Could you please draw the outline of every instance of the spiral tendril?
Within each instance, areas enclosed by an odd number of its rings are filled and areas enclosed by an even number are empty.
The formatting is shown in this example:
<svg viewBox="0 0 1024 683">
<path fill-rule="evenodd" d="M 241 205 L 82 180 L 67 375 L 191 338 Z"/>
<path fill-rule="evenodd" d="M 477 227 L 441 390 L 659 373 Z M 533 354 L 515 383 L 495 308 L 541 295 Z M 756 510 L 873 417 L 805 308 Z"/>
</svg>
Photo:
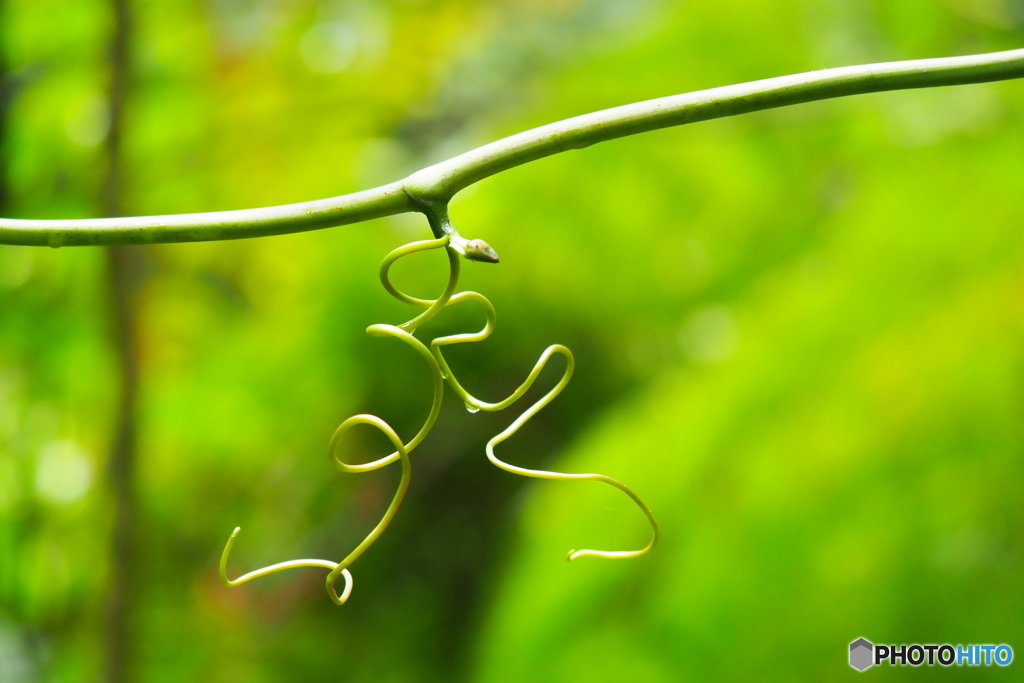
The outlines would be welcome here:
<svg viewBox="0 0 1024 683">
<path fill-rule="evenodd" d="M 316 567 L 330 570 L 326 580 L 327 593 L 337 605 L 345 604 L 351 593 L 354 579 L 348 569 L 381 535 L 395 516 L 408 488 L 411 474 L 410 454 L 431 431 L 439 415 L 445 381 L 471 412 L 503 410 L 516 402 L 530 389 L 553 356 L 562 355 L 566 362 L 562 376 L 556 385 L 519 415 L 512 423 L 488 442 L 485 449 L 487 458 L 497 467 L 511 473 L 532 478 L 565 481 L 597 481 L 611 485 L 626 494 L 643 512 L 652 527 L 652 537 L 647 545 L 637 550 L 609 551 L 588 549 L 572 550 L 566 555 L 569 562 L 582 557 L 617 559 L 637 557 L 651 551 L 658 539 L 658 525 L 648 506 L 626 485 L 609 476 L 590 473 L 565 473 L 520 467 L 501 460 L 494 453 L 495 447 L 510 438 L 537 413 L 558 396 L 570 381 L 574 368 L 574 357 L 566 346 L 555 344 L 545 349 L 524 381 L 507 397 L 497 402 L 483 401 L 469 393 L 456 378 L 442 352 L 443 347 L 482 341 L 489 337 L 495 326 L 495 310 L 490 301 L 480 293 L 469 291 L 456 292 L 460 273 L 460 252 L 467 251 L 463 243 L 480 242 L 490 254 L 485 258 L 469 254 L 467 258 L 497 262 L 497 254 L 481 240 L 470 241 L 447 234 L 439 238 L 409 243 L 392 251 L 383 259 L 379 273 L 383 288 L 398 301 L 426 309 L 401 325 L 375 324 L 366 329 L 371 336 L 397 338 L 414 349 L 427 364 L 433 379 L 433 401 L 426 420 L 413 438 L 405 444 L 385 420 L 373 415 L 361 414 L 347 418 L 334 432 L 328 450 L 329 456 L 342 471 L 355 474 L 378 470 L 398 460 L 401 464 L 401 478 L 391 502 L 378 524 L 341 562 L 315 559 L 300 559 L 273 564 L 232 579 L 227 577 L 227 562 L 241 528 L 236 528 L 228 539 L 220 560 L 220 575 L 226 585 L 234 586 L 283 570 L 302 567 Z M 400 259 L 412 254 L 441 248 L 445 250 L 449 264 L 449 279 L 438 299 L 421 299 L 402 292 L 390 281 L 390 267 Z M 414 335 L 417 330 L 448 306 L 472 301 L 482 306 L 486 315 L 485 326 L 478 332 L 457 334 L 434 338 L 428 347 Z M 388 455 L 364 464 L 348 464 L 340 457 L 340 438 L 353 427 L 366 424 L 375 427 L 387 437 L 396 450 Z M 334 585 L 339 576 L 344 578 L 344 588 L 339 596 Z M 452 238 L 463 241 L 453 247 Z"/>
</svg>

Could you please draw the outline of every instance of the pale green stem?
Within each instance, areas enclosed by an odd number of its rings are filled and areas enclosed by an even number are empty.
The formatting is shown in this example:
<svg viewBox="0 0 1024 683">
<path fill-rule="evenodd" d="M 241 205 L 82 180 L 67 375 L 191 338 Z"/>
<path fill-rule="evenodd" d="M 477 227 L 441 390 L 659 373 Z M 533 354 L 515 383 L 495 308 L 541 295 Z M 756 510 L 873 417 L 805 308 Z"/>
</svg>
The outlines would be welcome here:
<svg viewBox="0 0 1024 683">
<path fill-rule="evenodd" d="M 352 417 L 343 422 L 336 433 L 336 437 L 347 429 L 358 424 L 369 424 L 376 427 L 389 438 L 398 453 L 401 463 L 401 477 L 399 486 L 388 508 L 382 518 L 375 527 L 354 550 L 349 553 L 331 572 L 325 580 L 328 592 L 336 604 L 343 604 L 347 598 L 347 594 L 350 590 L 351 579 L 346 569 L 367 550 L 385 530 L 394 517 L 408 489 L 411 477 L 411 468 L 408 451 L 397 434 L 386 422 L 376 416 L 363 414 Z M 345 593 L 339 597 L 332 586 L 339 575 L 344 575 L 346 583 Z M 359 472 L 334 455 L 334 459 L 343 470 Z"/>
<path fill-rule="evenodd" d="M 570 561 L 586 556 L 614 559 L 640 556 L 650 551 L 658 540 L 658 526 L 649 508 L 628 486 L 606 475 L 584 473 L 574 474 L 524 468 L 506 463 L 495 456 L 493 447 L 511 437 L 536 414 L 559 395 L 571 379 L 574 367 L 574 357 L 567 347 L 555 344 L 545 350 L 523 383 L 505 399 L 496 403 L 483 402 L 469 394 L 455 378 L 441 351 L 442 346 L 485 340 L 493 330 L 495 319 L 494 306 L 481 294 L 472 291 L 453 294 L 458 285 L 460 266 L 457 249 L 450 245 L 455 236 L 446 232 L 438 239 L 415 242 L 398 248 L 386 256 L 380 268 L 380 279 L 385 289 L 399 301 L 426 308 L 425 312 L 398 326 L 383 324 L 372 325 L 366 330 L 373 336 L 398 338 L 415 349 L 430 368 L 434 382 L 434 395 L 430 413 L 417 435 L 406 445 L 385 421 L 376 416 L 363 414 L 350 417 L 339 426 L 331 440 L 328 452 L 339 468 L 348 473 L 363 473 L 384 467 L 396 460 L 401 462 L 401 480 L 390 505 L 375 528 L 339 563 L 317 559 L 305 559 L 282 562 L 249 572 L 234 580 L 227 578 L 227 563 L 240 529 L 236 528 L 227 541 L 220 560 L 220 576 L 227 586 L 236 586 L 256 578 L 292 568 L 317 567 L 331 570 L 326 579 L 327 592 L 336 604 L 343 605 L 352 592 L 353 578 L 348 569 L 380 536 L 393 519 L 408 489 L 411 473 L 409 453 L 420 444 L 435 424 L 440 410 L 445 378 L 470 410 L 498 411 L 518 401 L 534 383 L 551 357 L 559 353 L 566 358 L 565 370 L 557 384 L 527 409 L 508 427 L 488 442 L 486 452 L 491 462 L 508 472 L 534 478 L 568 481 L 598 481 L 614 486 L 632 499 L 647 517 L 653 531 L 651 541 L 642 549 L 626 551 L 574 550 L 567 555 Z M 445 249 L 450 268 L 448 281 L 440 297 L 432 300 L 413 297 L 396 288 L 390 281 L 390 268 L 400 258 L 415 253 L 439 248 Z M 487 316 L 485 327 L 480 332 L 435 338 L 429 348 L 412 334 L 417 328 L 449 305 L 462 301 L 475 301 L 483 305 Z M 339 454 L 341 437 L 359 423 L 375 427 L 387 436 L 396 450 L 391 454 L 365 464 L 349 464 Z M 339 596 L 334 585 L 340 575 L 345 581 L 343 592 Z M 432 225 L 445 213 L 439 211 L 428 214 Z"/>
<path fill-rule="evenodd" d="M 502 139 L 412 174 L 406 180 L 343 196 L 289 205 L 235 211 L 143 217 L 63 220 L 0 219 L 0 245 L 65 246 L 163 243 L 236 239 L 300 232 L 356 223 L 413 210 L 427 215 L 436 238 L 448 234 L 457 252 L 464 247 L 448 221 L 444 207 L 459 190 L 502 171 L 557 153 L 652 130 L 825 99 L 876 92 L 989 82 L 1024 77 L 1024 49 L 988 54 L 843 67 L 785 76 L 640 102 L 567 119 Z"/>
<path fill-rule="evenodd" d="M 534 478 L 563 481 L 596 481 L 611 485 L 629 496 L 647 517 L 652 529 L 652 539 L 641 549 L 625 551 L 609 551 L 586 549 L 568 551 L 567 560 L 572 561 L 581 557 L 595 557 L 609 559 L 622 559 L 636 557 L 646 554 L 656 545 L 659 535 L 659 529 L 652 512 L 639 496 L 623 483 L 609 476 L 593 473 L 564 473 L 516 466 L 499 459 L 494 452 L 494 447 L 511 437 L 535 415 L 557 397 L 569 383 L 575 367 L 574 356 L 566 346 L 555 344 L 546 348 L 524 381 L 506 398 L 497 402 L 482 401 L 471 394 L 459 383 L 442 353 L 442 347 L 486 340 L 493 331 L 496 317 L 494 307 L 486 297 L 477 292 L 467 291 L 451 294 L 457 287 L 460 271 L 458 258 L 453 258 L 453 251 L 446 236 L 439 239 L 416 242 L 394 250 L 383 261 L 380 273 L 382 283 L 387 291 L 399 301 L 428 308 L 428 313 L 436 313 L 446 306 L 465 301 L 474 301 L 484 306 L 486 321 L 483 329 L 475 333 L 466 333 L 439 337 L 432 340 L 430 350 L 437 370 L 435 376 L 442 375 L 470 411 L 500 411 L 518 401 L 533 385 L 551 358 L 557 354 L 564 356 L 566 364 L 563 374 L 555 386 L 530 406 L 504 430 L 489 441 L 486 447 L 487 458 L 496 466 L 510 473 Z M 398 259 L 418 251 L 424 251 L 446 247 L 450 265 L 449 280 L 441 297 L 436 300 L 420 299 L 401 292 L 389 281 L 390 266 Z M 404 328 L 424 318 L 424 314 L 399 327 Z"/>
<path fill-rule="evenodd" d="M 401 462 L 401 476 L 398 488 L 382 518 L 375 527 L 354 550 L 339 563 L 318 559 L 304 559 L 281 562 L 249 572 L 236 579 L 229 579 L 227 573 L 227 563 L 240 529 L 236 526 L 222 552 L 219 568 L 221 577 L 225 584 L 232 587 L 245 583 L 253 579 L 289 569 L 307 567 L 325 568 L 331 570 L 326 579 L 326 589 L 333 601 L 340 606 L 350 597 L 354 580 L 347 568 L 367 550 L 385 530 L 394 517 L 407 491 L 411 477 L 411 469 L 408 451 L 395 431 L 383 420 L 373 415 L 361 414 L 346 419 L 337 429 L 331 443 L 331 456 L 342 470 L 349 472 L 364 472 L 383 467 L 393 460 L 382 459 L 366 465 L 351 465 L 343 461 L 337 453 L 337 442 L 340 436 L 356 425 L 366 424 L 377 428 L 391 441 Z M 345 579 L 345 587 L 340 595 L 336 592 L 334 585 L 339 575 Z M 433 363 L 432 357 L 426 351 L 428 362 Z"/>
<path fill-rule="evenodd" d="M 418 339 L 398 326 L 383 324 L 376 324 L 367 327 L 367 333 L 375 337 L 392 337 L 400 339 L 414 349 L 425 361 L 431 372 L 433 383 L 433 397 L 430 412 L 420 430 L 403 448 L 409 452 L 416 448 L 432 429 L 439 415 L 443 398 L 444 380 L 439 367 L 427 347 Z M 395 461 L 401 456 L 399 450 L 372 462 L 359 465 L 346 465 L 337 454 L 340 442 L 339 438 L 344 431 L 344 422 L 336 431 L 329 445 L 329 456 L 335 459 L 340 468 L 349 473 L 358 473 L 371 471 Z"/>
</svg>

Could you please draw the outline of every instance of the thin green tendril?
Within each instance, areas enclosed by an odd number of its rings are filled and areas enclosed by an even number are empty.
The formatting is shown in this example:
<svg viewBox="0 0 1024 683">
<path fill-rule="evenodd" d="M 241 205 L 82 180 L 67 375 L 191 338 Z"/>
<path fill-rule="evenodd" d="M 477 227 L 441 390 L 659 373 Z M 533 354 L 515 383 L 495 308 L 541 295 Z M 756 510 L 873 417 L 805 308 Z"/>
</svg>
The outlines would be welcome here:
<svg viewBox="0 0 1024 683">
<path fill-rule="evenodd" d="M 348 569 L 380 536 L 394 517 L 407 491 L 411 473 L 409 453 L 420 444 L 433 427 L 440 411 L 445 380 L 471 411 L 499 411 L 515 403 L 529 390 L 553 356 L 562 354 L 566 361 L 564 373 L 556 385 L 486 444 L 487 458 L 496 466 L 511 473 L 534 478 L 567 481 L 597 481 L 606 483 L 620 490 L 636 503 L 651 525 L 653 535 L 647 545 L 637 550 L 611 551 L 584 549 L 570 551 L 566 557 L 570 561 L 583 557 L 615 559 L 636 557 L 651 551 L 658 539 L 658 526 L 649 508 L 628 486 L 606 475 L 586 473 L 564 473 L 520 467 L 501 460 L 494 454 L 494 448 L 512 436 L 537 413 L 558 396 L 569 382 L 574 369 L 574 357 L 567 347 L 555 344 L 545 349 L 525 380 L 505 399 L 493 403 L 480 400 L 468 392 L 455 377 L 442 352 L 444 346 L 482 341 L 489 337 L 495 325 L 495 310 L 489 300 L 480 293 L 470 291 L 456 292 L 460 273 L 460 252 L 466 251 L 463 244 L 452 246 L 452 236 L 447 234 L 437 239 L 414 242 L 395 249 L 383 259 L 380 270 L 380 280 L 386 291 L 401 302 L 425 308 L 421 314 L 400 325 L 378 324 L 370 326 L 367 331 L 371 336 L 397 338 L 412 347 L 426 362 L 433 379 L 433 401 L 428 416 L 417 434 L 406 444 L 382 418 L 365 414 L 350 417 L 337 428 L 330 442 L 329 455 L 341 470 L 355 474 L 376 470 L 400 460 L 402 471 L 397 491 L 380 521 L 361 543 L 340 562 L 312 559 L 294 560 L 271 565 L 245 574 L 234 580 L 227 577 L 227 562 L 240 528 L 235 528 L 221 555 L 220 576 L 228 586 L 236 586 L 256 578 L 284 570 L 301 567 L 316 567 L 330 569 L 325 586 L 335 604 L 342 605 L 352 593 L 353 579 Z M 397 289 L 390 280 L 390 268 L 399 259 L 410 254 L 445 248 L 450 268 L 447 285 L 439 298 L 431 300 L 413 297 Z M 477 302 L 486 312 L 486 323 L 480 332 L 458 334 L 434 338 L 428 347 L 413 335 L 417 329 L 440 313 L 445 307 L 464 302 Z M 350 428 L 361 424 L 371 425 L 386 435 L 396 450 L 388 455 L 365 464 L 347 464 L 339 454 L 340 439 Z M 339 596 L 334 584 L 339 576 L 344 577 L 345 587 Z M 497 263 L 497 255 L 484 243 L 491 255 L 485 259 Z"/>
</svg>

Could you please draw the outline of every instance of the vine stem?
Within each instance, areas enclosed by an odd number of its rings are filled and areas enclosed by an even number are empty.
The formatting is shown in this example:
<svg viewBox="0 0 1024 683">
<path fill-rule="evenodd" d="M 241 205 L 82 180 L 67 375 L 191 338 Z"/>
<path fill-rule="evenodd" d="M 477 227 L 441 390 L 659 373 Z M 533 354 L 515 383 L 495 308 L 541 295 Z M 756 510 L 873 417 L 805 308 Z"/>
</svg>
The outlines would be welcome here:
<svg viewBox="0 0 1024 683">
<path fill-rule="evenodd" d="M 634 103 L 567 119 L 501 139 L 417 172 L 401 181 L 368 190 L 327 199 L 257 209 L 144 217 L 59 220 L 0 219 L 0 244 L 59 247 L 208 241 L 260 237 L 328 228 L 406 212 L 419 212 L 434 218 L 458 191 L 495 174 L 555 154 L 609 140 L 663 128 L 831 98 L 886 91 L 990 82 L 1024 77 L 1024 49 L 978 55 L 894 62 L 835 68 L 750 82 Z M 441 237 L 436 220 L 430 220 L 436 237 Z"/>
</svg>

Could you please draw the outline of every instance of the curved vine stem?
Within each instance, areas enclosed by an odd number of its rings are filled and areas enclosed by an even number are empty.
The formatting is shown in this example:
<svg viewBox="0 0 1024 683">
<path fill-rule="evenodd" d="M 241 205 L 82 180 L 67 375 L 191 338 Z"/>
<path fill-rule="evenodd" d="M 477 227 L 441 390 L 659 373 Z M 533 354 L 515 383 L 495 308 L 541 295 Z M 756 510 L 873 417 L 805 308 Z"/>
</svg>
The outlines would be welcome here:
<svg viewBox="0 0 1024 683">
<path fill-rule="evenodd" d="M 436 238 L 449 234 L 454 250 L 473 259 L 492 260 L 491 255 L 458 237 L 442 220 L 432 220 L 457 192 L 492 175 L 541 158 L 604 141 L 663 128 L 831 98 L 886 91 L 990 82 L 1024 77 L 1024 48 L 1009 51 L 967 56 L 893 62 L 826 69 L 644 101 L 587 114 L 526 131 L 483 146 L 417 172 L 398 182 L 338 197 L 281 206 L 233 211 L 145 217 L 61 220 L 29 220 L 0 218 L 0 244 L 61 247 L 66 246 L 163 243 L 237 239 L 301 232 L 357 223 L 385 216 L 414 211 L 428 214 Z"/>
<path fill-rule="evenodd" d="M 423 312 L 401 325 L 375 324 L 366 329 L 371 336 L 397 338 L 412 347 L 427 363 L 433 378 L 433 400 L 429 414 L 419 432 L 406 444 L 383 419 L 373 415 L 361 414 L 346 419 L 335 431 L 328 449 L 329 455 L 341 470 L 355 474 L 381 469 L 398 459 L 401 463 L 401 480 L 389 506 L 374 529 L 340 562 L 316 559 L 300 559 L 273 564 L 247 573 L 236 579 L 227 578 L 227 563 L 240 529 L 236 527 L 225 545 L 220 562 L 220 576 L 227 586 L 236 586 L 266 575 L 293 568 L 313 567 L 329 569 L 326 581 L 327 592 L 337 605 L 344 604 L 351 594 L 354 579 L 348 569 L 381 535 L 394 518 L 409 486 L 411 471 L 409 453 L 420 444 L 436 423 L 443 397 L 443 388 L 445 380 L 472 412 L 501 410 L 512 405 L 525 395 L 554 355 L 564 355 L 566 363 L 562 376 L 555 386 L 529 407 L 507 427 L 489 441 L 485 449 L 488 459 L 498 467 L 511 473 L 534 478 L 565 481 L 599 481 L 615 487 L 630 497 L 647 517 L 653 532 L 650 542 L 641 549 L 624 551 L 573 550 L 567 555 L 570 561 L 583 557 L 616 559 L 641 556 L 653 548 L 658 538 L 658 526 L 649 508 L 630 488 L 617 480 L 602 474 L 575 474 L 525 468 L 504 462 L 494 454 L 494 447 L 511 437 L 537 413 L 561 393 L 571 378 L 574 368 L 574 358 L 567 346 L 551 345 L 544 351 L 522 384 L 504 399 L 497 402 L 482 401 L 465 390 L 455 377 L 442 352 L 444 346 L 485 340 L 490 335 L 495 323 L 495 311 L 489 300 L 480 293 L 468 291 L 456 293 L 461 268 L 459 254 L 472 258 L 474 249 L 489 257 L 490 247 L 478 240 L 464 240 L 456 247 L 452 234 L 446 232 L 441 238 L 410 243 L 394 250 L 385 257 L 380 267 L 380 279 L 384 289 L 401 302 L 424 308 Z M 401 292 L 390 280 L 390 268 L 402 257 L 438 249 L 444 249 L 449 263 L 448 281 L 437 299 L 423 299 Z M 432 340 L 429 348 L 414 335 L 417 329 L 450 305 L 468 301 L 479 303 L 486 312 L 486 322 L 482 331 L 438 337 Z M 387 436 L 396 450 L 390 454 L 364 464 L 349 464 L 340 455 L 341 438 L 353 427 L 361 424 L 373 426 Z M 334 586 L 340 575 L 346 582 L 340 596 Z"/>
<path fill-rule="evenodd" d="M 376 427 L 392 442 L 401 461 L 401 479 L 397 490 L 382 518 L 364 540 L 339 563 L 316 559 L 304 559 L 282 562 L 249 572 L 234 580 L 227 577 L 227 562 L 241 528 L 236 527 L 223 550 L 219 566 L 221 578 L 230 588 L 257 578 L 288 569 L 307 567 L 326 568 L 330 570 L 326 580 L 327 592 L 336 604 L 341 605 L 346 602 L 352 592 L 353 578 L 347 568 L 369 548 L 383 532 L 395 516 L 409 486 L 411 471 L 407 448 L 391 427 L 377 416 L 362 414 L 348 418 L 340 425 L 332 438 L 330 450 L 331 456 L 343 471 L 357 473 L 378 469 L 392 461 L 383 459 L 364 465 L 348 465 L 337 455 L 336 444 L 340 436 L 356 425 L 365 424 Z M 345 579 L 345 587 L 339 596 L 334 586 L 339 575 Z"/>
<path fill-rule="evenodd" d="M 385 289 L 397 299 L 406 303 L 427 307 L 427 311 L 403 326 L 413 323 L 420 324 L 426 314 L 434 315 L 447 306 L 470 300 L 483 306 L 486 316 L 484 328 L 478 332 L 437 337 L 431 341 L 430 351 L 442 376 L 471 412 L 485 411 L 492 412 L 503 410 L 518 401 L 533 385 L 551 358 L 561 354 L 566 360 L 565 370 L 556 385 L 528 408 L 505 429 L 489 441 L 486 447 L 487 458 L 496 466 L 511 473 L 534 478 L 564 481 L 596 481 L 606 483 L 625 493 L 642 511 L 652 527 L 652 538 L 644 548 L 630 551 L 571 550 L 566 558 L 570 561 L 583 557 L 615 559 L 637 557 L 650 551 L 657 542 L 659 532 L 657 523 L 651 511 L 638 495 L 623 483 L 606 475 L 586 473 L 565 473 L 525 468 L 510 464 L 498 458 L 494 453 L 494 447 L 511 437 L 537 413 L 557 397 L 569 383 L 575 367 L 574 357 L 566 346 L 555 344 L 545 349 L 524 381 L 508 397 L 496 402 L 483 401 L 469 393 L 456 378 L 442 352 L 443 346 L 482 341 L 489 337 L 494 328 L 496 316 L 493 304 L 479 292 L 465 291 L 454 294 L 460 273 L 459 260 L 452 257 L 453 250 L 444 238 L 409 244 L 394 251 L 385 258 L 381 268 L 381 279 Z M 410 296 L 395 288 L 388 276 L 390 268 L 397 259 L 415 252 L 439 248 L 447 245 L 450 267 L 449 281 L 441 298 L 431 301 Z"/>
</svg>

